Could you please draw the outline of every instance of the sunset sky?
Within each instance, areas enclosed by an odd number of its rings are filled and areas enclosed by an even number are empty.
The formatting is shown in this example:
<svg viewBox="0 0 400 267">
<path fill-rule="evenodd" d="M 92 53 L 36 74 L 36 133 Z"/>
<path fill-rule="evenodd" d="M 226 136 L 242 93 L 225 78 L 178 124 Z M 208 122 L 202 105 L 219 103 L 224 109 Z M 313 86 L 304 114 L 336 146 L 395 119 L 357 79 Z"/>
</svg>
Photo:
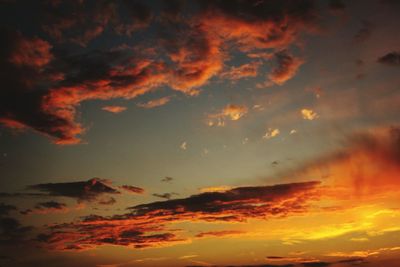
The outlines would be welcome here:
<svg viewBox="0 0 400 267">
<path fill-rule="evenodd" d="M 400 1 L 394 0 L 172 0 L 124 1 L 52 0 L 34 1 L 0 0 L 0 266 L 21 267 L 41 266 L 56 267 L 293 267 L 400 266 Z"/>
</svg>

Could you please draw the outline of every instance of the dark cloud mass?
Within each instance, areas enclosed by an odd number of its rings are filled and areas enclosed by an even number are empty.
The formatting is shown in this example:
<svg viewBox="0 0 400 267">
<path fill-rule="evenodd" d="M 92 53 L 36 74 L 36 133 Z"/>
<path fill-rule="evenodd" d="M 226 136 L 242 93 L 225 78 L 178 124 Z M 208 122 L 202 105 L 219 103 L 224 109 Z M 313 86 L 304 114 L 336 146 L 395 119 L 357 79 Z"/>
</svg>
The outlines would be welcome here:
<svg viewBox="0 0 400 267">
<path fill-rule="evenodd" d="M 51 196 L 68 197 L 73 198 L 79 201 L 91 201 L 95 200 L 100 196 L 104 194 L 119 194 L 120 192 L 109 185 L 108 181 L 97 178 L 93 178 L 87 181 L 70 182 L 60 183 L 50 183 L 31 185 L 27 189 L 31 190 L 35 190 L 43 192 Z M 48 201 L 46 205 L 50 203 Z"/>
<path fill-rule="evenodd" d="M 139 205 L 130 208 L 130 212 L 125 214 L 106 217 L 95 215 L 88 216 L 79 221 L 56 225 L 48 227 L 48 233 L 41 234 L 38 239 L 43 242 L 43 245 L 56 250 L 81 249 L 93 248 L 99 245 L 112 244 L 140 248 L 145 247 L 164 246 L 187 241 L 187 239 L 177 235 L 177 229 L 166 228 L 168 223 L 186 221 L 228 221 L 243 222 L 252 218 L 267 219 L 273 217 L 282 217 L 306 212 L 311 202 L 318 198 L 319 182 L 306 182 L 302 183 L 285 184 L 270 186 L 248 187 L 239 187 L 223 192 L 209 192 L 191 196 L 186 198 L 162 201 Z M 224 231 L 203 233 L 198 237 L 214 236 L 214 237 L 239 234 L 235 231 Z"/>
<path fill-rule="evenodd" d="M 0 216 L 8 215 L 11 211 L 16 210 L 18 209 L 15 206 L 2 203 L 0 203 Z"/>
<path fill-rule="evenodd" d="M 62 203 L 54 201 L 48 201 L 46 202 L 41 202 L 35 205 L 32 209 L 28 209 L 20 212 L 20 213 L 25 215 L 34 214 L 45 214 L 58 212 L 62 212 L 67 210 L 67 205 L 64 203 Z"/>
<path fill-rule="evenodd" d="M 384 64 L 391 66 L 400 66 L 400 52 L 394 51 L 383 56 L 378 59 L 378 62 Z"/>
</svg>

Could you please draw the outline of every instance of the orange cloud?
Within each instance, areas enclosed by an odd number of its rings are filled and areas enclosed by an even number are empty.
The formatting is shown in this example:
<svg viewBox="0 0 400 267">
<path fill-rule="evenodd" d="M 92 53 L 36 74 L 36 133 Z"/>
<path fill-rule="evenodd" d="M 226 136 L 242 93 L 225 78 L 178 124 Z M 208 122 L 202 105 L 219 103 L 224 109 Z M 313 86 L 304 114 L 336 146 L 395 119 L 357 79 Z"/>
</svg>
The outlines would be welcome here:
<svg viewBox="0 0 400 267">
<path fill-rule="evenodd" d="M 224 107 L 221 111 L 221 112 L 215 114 L 211 114 L 207 117 L 209 118 L 208 125 L 211 126 L 217 125 L 218 126 L 224 126 L 225 124 L 225 119 L 228 118 L 233 121 L 239 120 L 241 118 L 248 112 L 248 108 L 244 105 L 240 105 L 228 104 L 228 105 Z"/>
<path fill-rule="evenodd" d="M 128 108 L 121 106 L 106 106 L 102 107 L 102 110 L 109 111 L 107 112 L 114 113 L 120 113 L 126 110 Z"/>
<path fill-rule="evenodd" d="M 167 104 L 170 100 L 171 98 L 168 96 L 160 98 L 159 99 L 151 100 L 145 103 L 142 103 L 136 104 L 140 107 L 145 108 L 147 109 L 161 106 Z"/>
<path fill-rule="evenodd" d="M 301 114 L 303 118 L 303 119 L 308 120 L 313 120 L 319 117 L 319 115 L 315 112 L 313 110 L 304 108 L 304 109 L 301 110 Z"/>
<path fill-rule="evenodd" d="M 215 237 L 224 237 L 238 235 L 245 233 L 243 231 L 227 230 L 223 230 L 225 231 L 217 231 L 203 232 L 196 234 L 197 239 L 198 238 Z"/>
<path fill-rule="evenodd" d="M 276 128 L 277 129 L 269 128 L 265 134 L 264 134 L 263 138 L 266 139 L 270 139 L 275 137 L 279 135 L 280 134 L 280 130 Z"/>
</svg>

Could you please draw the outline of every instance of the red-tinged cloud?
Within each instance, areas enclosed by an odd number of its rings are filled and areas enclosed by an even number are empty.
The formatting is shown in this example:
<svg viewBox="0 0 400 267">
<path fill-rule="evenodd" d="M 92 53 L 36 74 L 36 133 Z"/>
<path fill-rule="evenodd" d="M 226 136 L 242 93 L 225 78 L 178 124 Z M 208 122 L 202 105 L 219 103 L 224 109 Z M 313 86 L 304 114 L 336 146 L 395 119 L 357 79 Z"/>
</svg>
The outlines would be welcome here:
<svg viewBox="0 0 400 267">
<path fill-rule="evenodd" d="M 234 43 L 234 48 L 250 55 L 259 55 L 261 49 L 269 49 L 280 50 L 289 46 L 296 41 L 300 32 L 309 31 L 315 31 L 317 22 L 316 8 L 311 0 L 299 1 L 232 1 L 228 2 L 220 1 L 213 1 L 201 2 L 202 10 L 188 23 L 189 29 L 181 32 L 178 36 L 172 35 L 175 41 L 169 44 L 171 60 L 177 65 L 177 71 L 174 71 L 173 80 L 171 86 L 176 89 L 191 94 L 196 94 L 196 88 L 203 85 L 214 76 L 220 73 L 227 56 L 224 46 L 229 42 Z M 240 75 L 240 70 L 233 70 L 231 77 L 238 79 L 241 75 L 251 77 L 255 75 L 254 67 L 248 67 L 244 66 Z M 286 78 L 296 73 L 294 65 L 300 66 L 299 60 L 293 59 L 291 70 L 287 70 Z M 284 74 L 276 73 L 277 79 L 282 83 Z"/>
<path fill-rule="evenodd" d="M 80 141 L 76 136 L 84 132 L 83 128 L 76 120 L 77 113 L 76 108 L 82 101 L 93 100 L 106 100 L 116 98 L 132 99 L 149 91 L 153 88 L 165 82 L 165 75 L 159 72 L 163 69 L 163 65 L 158 63 L 147 60 L 135 60 L 126 66 L 111 66 L 109 62 L 103 61 L 116 54 L 112 53 L 108 55 L 101 55 L 90 58 L 84 57 L 74 60 L 82 61 L 83 66 L 75 66 L 77 72 L 73 76 L 69 77 L 64 81 L 64 85 L 51 89 L 48 94 L 44 97 L 41 109 L 47 113 L 62 119 L 67 122 L 64 126 L 51 128 L 54 131 L 64 134 L 54 142 L 61 144 L 75 143 Z M 89 70 L 85 68 L 88 64 L 93 66 L 98 70 Z"/>
<path fill-rule="evenodd" d="M 126 110 L 127 108 L 123 106 L 105 106 L 101 108 L 103 109 L 101 110 L 109 111 L 107 112 L 118 114 L 116 113 L 120 113 Z"/>
<path fill-rule="evenodd" d="M 104 1 L 59 1 L 45 7 L 47 10 L 42 26 L 43 30 L 59 43 L 70 42 L 85 46 L 91 41 L 99 37 L 108 29 L 117 34 L 130 36 L 135 32 L 148 26 L 152 19 L 152 12 L 144 3 L 129 1 L 116 1 L 112 2 Z M 124 15 L 119 14 L 119 10 L 125 10 Z"/>
<path fill-rule="evenodd" d="M 232 52 L 238 51 L 250 57 L 257 55 L 262 60 L 269 60 L 270 54 L 287 49 L 296 43 L 300 33 L 315 31 L 318 17 L 316 7 L 311 0 L 283 1 L 221 1 L 203 1 L 186 16 L 181 16 L 182 9 L 168 5 L 161 11 L 156 11 L 141 3 L 126 1 L 111 2 L 105 1 L 70 1 L 44 2 L 39 5 L 43 13 L 42 29 L 56 41 L 51 44 L 47 41 L 36 37 L 25 37 L 18 33 L 7 30 L 1 30 L 0 35 L 2 45 L 1 52 L 0 70 L 4 73 L 2 84 L 5 89 L 0 92 L 0 123 L 7 127 L 17 129 L 30 129 L 49 137 L 56 144 L 79 144 L 86 129 L 78 120 L 80 107 L 83 102 L 91 100 L 108 100 L 118 98 L 131 99 L 154 90 L 162 86 L 166 86 L 189 95 L 195 95 L 215 77 L 221 73 Z M 157 36 L 150 34 L 144 41 L 130 45 L 119 43 L 107 48 L 97 46 L 95 50 L 89 46 L 92 40 L 100 39 L 104 33 L 130 35 L 138 29 L 145 30 L 147 25 L 157 22 L 162 25 Z M 285 52 L 286 56 L 278 56 L 278 66 L 271 74 L 271 80 L 279 85 L 294 76 L 302 61 Z M 239 67 L 230 69 L 222 75 L 234 80 L 245 77 L 255 77 L 259 63 L 248 63 Z M 166 103 L 168 98 L 143 104 L 144 107 L 152 107 Z M 72 42 L 88 47 L 78 47 L 70 50 L 59 43 Z M 158 20 L 154 19 L 158 12 L 164 15 Z M 114 38 L 118 43 L 120 38 Z"/>
<path fill-rule="evenodd" d="M 170 97 L 166 96 L 168 97 L 164 97 L 156 99 L 150 100 L 144 103 L 138 103 L 137 105 L 140 107 L 148 109 L 158 107 L 167 104 L 171 99 L 171 97 Z"/>
<path fill-rule="evenodd" d="M 302 59 L 295 57 L 288 53 L 288 51 L 284 50 L 275 54 L 276 59 L 277 61 L 277 65 L 268 76 L 269 80 L 278 85 L 282 85 L 287 81 L 294 77 L 297 72 L 299 68 L 304 62 Z"/>
<path fill-rule="evenodd" d="M 256 77 L 258 74 L 258 70 L 261 64 L 261 62 L 251 62 L 253 63 L 249 63 L 241 65 L 236 67 L 232 67 L 228 70 L 222 73 L 221 72 L 221 77 L 227 79 L 233 80 L 234 81 L 245 78 L 252 77 Z"/>
<path fill-rule="evenodd" d="M 145 190 L 142 188 L 134 186 L 128 185 L 124 185 L 120 187 L 122 189 L 130 193 L 139 194 L 143 194 Z"/>
<path fill-rule="evenodd" d="M 26 66 L 40 69 L 46 65 L 52 60 L 53 56 L 50 50 L 51 50 L 52 46 L 48 42 L 38 38 L 29 39 L 23 38 L 19 35 L 19 40 L 16 44 L 16 47 L 14 47 L 13 52 L 10 56 L 9 59 L 14 65 L 19 66 Z"/>
<path fill-rule="evenodd" d="M 113 245 L 129 246 L 138 248 L 170 245 L 182 242 L 187 242 L 186 238 L 179 236 L 176 229 L 170 229 L 170 224 L 185 221 L 196 221 L 213 222 L 224 221 L 241 222 L 251 219 L 267 219 L 292 215 L 307 212 L 312 201 L 318 198 L 319 182 L 305 182 L 303 183 L 283 184 L 270 186 L 240 187 L 221 192 L 207 192 L 185 198 L 162 201 L 138 205 L 130 208 L 131 212 L 124 214 L 107 217 L 92 215 L 86 217 L 79 221 L 64 224 L 54 225 L 48 228 L 48 232 L 40 235 L 39 240 L 44 242 L 44 245 L 50 248 L 59 250 L 95 248 L 100 245 Z M 227 234 L 228 232 L 211 232 L 202 234 L 203 237 Z"/>
<path fill-rule="evenodd" d="M 222 231 L 215 231 L 203 232 L 196 234 L 196 237 L 199 238 L 203 238 L 212 237 L 210 238 L 217 237 L 226 237 L 238 235 L 245 233 L 246 232 L 241 231 L 229 230 L 226 230 Z"/>
</svg>

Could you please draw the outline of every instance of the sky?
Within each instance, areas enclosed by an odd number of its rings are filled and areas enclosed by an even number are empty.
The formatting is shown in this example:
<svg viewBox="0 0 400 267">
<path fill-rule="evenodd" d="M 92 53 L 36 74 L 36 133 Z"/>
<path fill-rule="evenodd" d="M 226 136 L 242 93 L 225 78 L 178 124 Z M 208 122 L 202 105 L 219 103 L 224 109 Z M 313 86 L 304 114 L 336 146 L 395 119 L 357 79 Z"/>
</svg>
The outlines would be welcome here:
<svg viewBox="0 0 400 267">
<path fill-rule="evenodd" d="M 397 266 L 400 259 L 400 87 L 400 2 L 391 0 L 187 0 L 116 1 L 60 0 L 26 1 L 0 0 L 0 266 L 101 267 L 254 267 Z"/>
</svg>

